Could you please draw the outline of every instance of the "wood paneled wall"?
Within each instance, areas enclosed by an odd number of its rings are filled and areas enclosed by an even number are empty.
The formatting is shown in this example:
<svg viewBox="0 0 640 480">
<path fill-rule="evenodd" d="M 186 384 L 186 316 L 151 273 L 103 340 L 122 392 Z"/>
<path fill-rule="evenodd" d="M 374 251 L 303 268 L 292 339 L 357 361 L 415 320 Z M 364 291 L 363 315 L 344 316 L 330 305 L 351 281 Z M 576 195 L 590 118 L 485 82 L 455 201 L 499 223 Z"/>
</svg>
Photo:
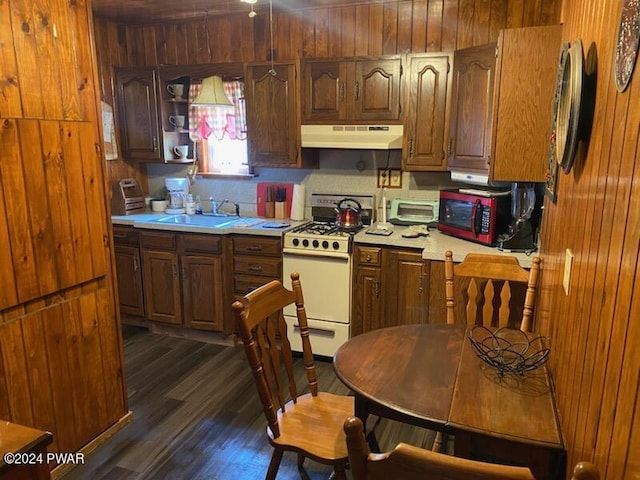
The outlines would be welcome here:
<svg viewBox="0 0 640 480">
<path fill-rule="evenodd" d="M 128 413 L 122 365 L 122 350 L 113 284 L 110 227 L 105 190 L 105 174 L 96 83 L 98 79 L 93 40 L 93 19 L 87 3 L 56 0 L 36 3 L 26 0 L 0 2 L 0 90 L 0 246 L 0 418 L 53 432 L 54 450 L 69 452 L 79 449 Z"/>
<path fill-rule="evenodd" d="M 342 57 L 434 51 L 450 51 L 497 40 L 498 31 L 503 28 L 552 24 L 559 22 L 561 0 L 403 0 L 352 6 L 309 9 L 296 12 L 273 13 L 273 48 L 275 61 L 306 57 Z M 270 59 L 270 27 L 268 15 L 259 15 L 250 20 L 246 13 L 151 25 L 127 25 L 96 19 L 96 38 L 101 73 L 103 98 L 113 105 L 112 66 L 152 66 L 162 64 L 188 64 L 261 61 Z M 144 165 L 133 162 L 113 161 L 108 163 L 109 175 L 113 181 L 132 174 L 144 182 Z"/>
<path fill-rule="evenodd" d="M 617 92 L 613 78 L 614 50 L 622 0 L 573 0 L 564 2 L 562 20 L 564 24 L 564 40 L 582 39 L 588 64 L 596 64 L 597 84 L 593 125 L 589 145 L 581 144 L 574 168 L 569 175 L 560 174 L 557 205 L 545 199 L 545 214 L 542 236 L 543 269 L 541 287 L 539 328 L 552 335 L 552 368 L 554 373 L 563 430 L 568 448 L 570 465 L 579 460 L 594 460 L 607 480 L 640 479 L 640 265 L 638 261 L 640 242 L 640 163 L 638 159 L 640 116 L 640 73 L 637 66 L 629 88 L 623 93 Z M 569 247 L 575 256 L 569 294 L 565 295 L 562 286 L 565 252 Z"/>
</svg>

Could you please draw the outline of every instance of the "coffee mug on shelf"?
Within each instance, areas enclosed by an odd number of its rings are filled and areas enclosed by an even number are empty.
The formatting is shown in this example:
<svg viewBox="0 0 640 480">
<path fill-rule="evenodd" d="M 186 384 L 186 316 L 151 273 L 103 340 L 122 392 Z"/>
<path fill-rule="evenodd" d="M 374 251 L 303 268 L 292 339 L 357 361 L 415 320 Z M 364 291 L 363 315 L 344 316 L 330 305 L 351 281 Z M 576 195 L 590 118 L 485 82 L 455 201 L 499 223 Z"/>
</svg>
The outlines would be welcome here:
<svg viewBox="0 0 640 480">
<path fill-rule="evenodd" d="M 176 145 L 178 146 L 174 146 L 173 150 L 174 156 L 175 154 L 177 158 L 182 159 L 186 158 L 188 157 L 189 147 L 188 145 Z"/>
<path fill-rule="evenodd" d="M 185 116 L 183 115 L 170 115 L 168 118 L 170 124 L 179 129 L 180 129 L 184 128 L 185 122 Z"/>
<path fill-rule="evenodd" d="M 182 84 L 168 84 L 167 87 L 168 92 L 172 95 L 177 98 L 179 98 L 183 97 L 184 89 L 184 85 Z"/>
</svg>

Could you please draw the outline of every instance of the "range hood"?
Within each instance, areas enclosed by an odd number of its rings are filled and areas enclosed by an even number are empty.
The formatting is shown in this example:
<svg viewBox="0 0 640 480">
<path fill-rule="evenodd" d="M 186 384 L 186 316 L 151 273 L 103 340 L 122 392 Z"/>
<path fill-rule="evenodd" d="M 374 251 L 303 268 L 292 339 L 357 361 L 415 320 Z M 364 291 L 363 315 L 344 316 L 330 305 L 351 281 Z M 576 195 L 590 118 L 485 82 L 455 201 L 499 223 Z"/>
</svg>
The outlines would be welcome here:
<svg viewBox="0 0 640 480">
<path fill-rule="evenodd" d="M 403 125 L 301 125 L 301 143 L 303 148 L 361 149 L 372 149 L 385 150 L 402 148 L 403 134 Z"/>
</svg>

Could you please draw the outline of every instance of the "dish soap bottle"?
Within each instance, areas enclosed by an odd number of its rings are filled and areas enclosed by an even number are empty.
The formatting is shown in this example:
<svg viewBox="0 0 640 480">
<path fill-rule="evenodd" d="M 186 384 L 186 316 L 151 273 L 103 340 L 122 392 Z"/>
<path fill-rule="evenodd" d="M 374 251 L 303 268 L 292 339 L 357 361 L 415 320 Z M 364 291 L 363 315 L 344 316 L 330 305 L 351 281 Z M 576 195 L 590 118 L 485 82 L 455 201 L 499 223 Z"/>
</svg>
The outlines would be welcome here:
<svg viewBox="0 0 640 480">
<path fill-rule="evenodd" d="M 193 196 L 192 194 L 188 194 L 185 208 L 186 210 L 186 214 L 192 215 L 196 213 L 196 204 L 194 201 Z"/>
<path fill-rule="evenodd" d="M 200 198 L 200 195 L 197 195 L 196 197 L 195 210 L 195 214 L 203 214 L 202 205 Z"/>
</svg>

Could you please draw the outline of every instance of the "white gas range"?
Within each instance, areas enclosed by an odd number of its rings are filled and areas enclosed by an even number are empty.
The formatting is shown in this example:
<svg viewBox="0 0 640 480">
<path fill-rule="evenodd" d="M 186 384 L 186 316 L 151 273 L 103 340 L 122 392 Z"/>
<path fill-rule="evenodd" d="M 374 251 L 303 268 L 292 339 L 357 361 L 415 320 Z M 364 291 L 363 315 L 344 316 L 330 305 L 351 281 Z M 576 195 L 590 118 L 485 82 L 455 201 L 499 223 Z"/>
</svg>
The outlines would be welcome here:
<svg viewBox="0 0 640 480">
<path fill-rule="evenodd" d="M 283 282 L 290 288 L 290 272 L 299 272 L 302 285 L 312 347 L 314 354 L 325 356 L 333 356 L 338 347 L 348 340 L 350 336 L 352 263 L 351 255 L 353 236 L 357 230 L 346 230 L 338 228 L 335 224 L 336 214 L 335 207 L 344 198 L 355 199 L 361 206 L 362 226 L 371 225 L 374 209 L 374 197 L 361 195 L 338 195 L 312 194 L 311 201 L 312 221 L 284 234 L 283 259 Z M 294 351 L 301 351 L 301 342 L 295 309 L 295 306 L 288 306 L 284 312 L 288 327 L 288 336 Z"/>
</svg>

